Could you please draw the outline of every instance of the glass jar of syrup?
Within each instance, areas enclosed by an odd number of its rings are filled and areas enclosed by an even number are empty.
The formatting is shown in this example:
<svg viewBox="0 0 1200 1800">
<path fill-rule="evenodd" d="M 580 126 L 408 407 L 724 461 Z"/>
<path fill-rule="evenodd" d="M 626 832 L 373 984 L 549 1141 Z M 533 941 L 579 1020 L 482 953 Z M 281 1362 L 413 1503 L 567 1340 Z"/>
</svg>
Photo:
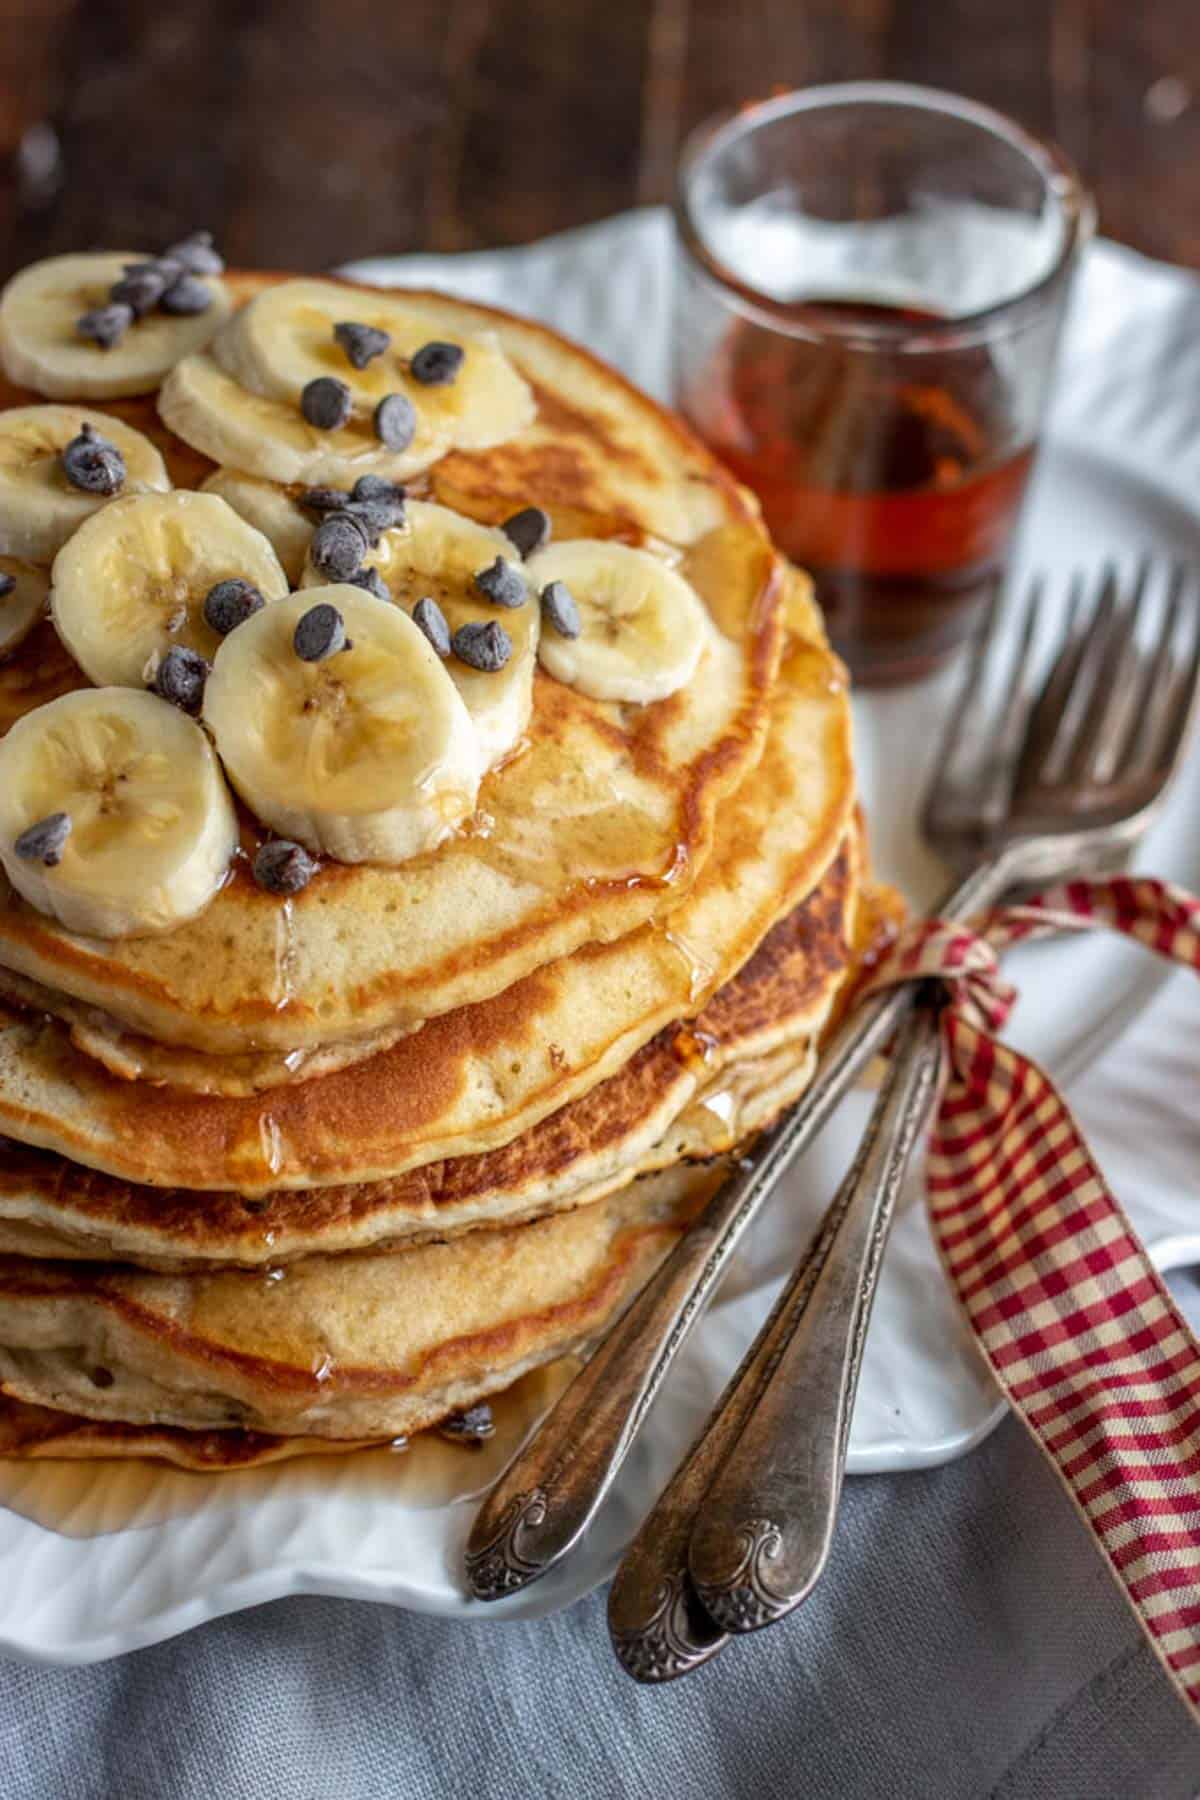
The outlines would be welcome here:
<svg viewBox="0 0 1200 1800">
<path fill-rule="evenodd" d="M 948 96 L 892 84 L 850 84 L 782 97 L 700 132 L 684 154 L 677 211 L 681 250 L 675 321 L 676 399 L 685 416 L 760 499 L 776 544 L 815 576 L 834 642 L 861 682 L 896 682 L 927 674 L 968 634 L 999 579 L 1034 454 L 1069 276 L 1091 220 L 1089 203 L 1060 156 L 996 115 Z"/>
</svg>

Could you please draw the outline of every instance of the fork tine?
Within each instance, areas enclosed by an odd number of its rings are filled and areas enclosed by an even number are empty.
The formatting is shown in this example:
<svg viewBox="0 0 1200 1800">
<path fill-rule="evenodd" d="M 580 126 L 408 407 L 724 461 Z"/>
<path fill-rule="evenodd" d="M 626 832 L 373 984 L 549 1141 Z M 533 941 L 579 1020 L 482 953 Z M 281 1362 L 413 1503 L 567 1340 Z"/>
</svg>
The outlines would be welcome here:
<svg viewBox="0 0 1200 1800">
<path fill-rule="evenodd" d="M 1074 739 L 1063 751 L 1063 779 L 1077 783 L 1100 780 L 1116 762 L 1115 749 L 1123 736 L 1133 676 L 1140 662 L 1136 638 L 1137 627 L 1146 596 L 1150 568 L 1149 559 L 1145 555 L 1139 562 L 1129 601 L 1121 606 L 1114 597 L 1108 616 L 1108 628 L 1092 659 L 1094 670 L 1091 690 L 1086 696 Z"/>
<path fill-rule="evenodd" d="M 993 735 L 991 749 L 978 796 L 979 813 L 986 825 L 998 823 L 1008 808 L 1015 760 L 1023 739 L 1025 719 L 1031 702 L 1030 674 L 1037 625 L 1045 593 L 1045 579 L 1039 573 L 1029 581 L 1015 622 L 1016 651 L 1008 677 L 1008 685 Z"/>
<path fill-rule="evenodd" d="M 998 581 L 987 606 L 985 618 L 967 648 L 967 661 L 961 684 L 943 730 L 939 754 L 940 762 L 943 766 L 952 760 L 961 737 L 963 725 L 973 712 L 982 695 L 988 665 L 995 648 L 1002 639 L 1002 624 L 1006 610 L 1004 589 Z"/>
<path fill-rule="evenodd" d="M 1200 617 L 1193 592 L 1191 598 L 1189 628 L 1191 643 L 1190 654 L 1186 655 L 1175 684 L 1176 691 L 1169 709 L 1164 733 L 1154 763 L 1156 770 L 1165 777 L 1173 767 L 1181 751 L 1193 716 L 1200 677 Z M 1189 585 L 1185 571 L 1179 570 L 1178 592 L 1182 594 Z"/>
<path fill-rule="evenodd" d="M 1137 707 L 1130 721 L 1126 740 L 1121 749 L 1119 766 L 1130 771 L 1143 770 L 1157 760 L 1160 744 L 1165 740 L 1164 725 L 1172 684 L 1171 679 L 1175 648 L 1181 633 L 1188 572 L 1182 563 L 1174 563 L 1171 569 L 1165 612 L 1155 651 L 1147 660 L 1143 679 L 1139 686 Z"/>
<path fill-rule="evenodd" d="M 1068 613 L 1062 644 L 1029 713 L 1018 778 L 1041 781 L 1047 769 L 1072 695 L 1079 668 L 1088 646 L 1088 636 L 1084 614 L 1085 579 L 1081 571 L 1072 575 L 1068 597 Z M 1107 566 L 1104 581 L 1108 581 Z"/>
</svg>

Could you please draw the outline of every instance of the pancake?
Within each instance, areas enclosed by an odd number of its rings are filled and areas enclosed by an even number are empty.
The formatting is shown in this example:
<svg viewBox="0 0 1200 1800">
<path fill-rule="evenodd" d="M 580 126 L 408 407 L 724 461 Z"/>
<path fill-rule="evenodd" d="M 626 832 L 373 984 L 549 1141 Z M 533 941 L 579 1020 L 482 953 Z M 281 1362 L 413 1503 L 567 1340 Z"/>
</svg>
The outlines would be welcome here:
<svg viewBox="0 0 1200 1800">
<path fill-rule="evenodd" d="M 387 1179 L 447 1158 L 479 1154 L 507 1143 L 617 1070 L 664 1025 L 695 1013 L 751 955 L 771 925 L 810 893 L 833 859 L 853 816 L 853 782 L 845 692 L 826 650 L 809 635 L 814 608 L 798 586 L 789 609 L 800 630 L 790 637 L 773 703 L 771 732 L 759 767 L 722 809 L 712 853 L 691 894 L 662 927 L 649 925 L 612 945 L 589 945 L 492 999 L 434 1020 L 376 1057 L 330 1076 L 244 1098 L 213 1098 L 116 1079 L 75 1048 L 61 1023 L 9 1016 L 0 1025 L 0 1132 L 141 1185 L 232 1190 L 245 1194 Z"/>
<path fill-rule="evenodd" d="M 846 975 L 859 889 L 857 844 L 852 838 L 815 894 L 773 928 L 746 965 L 690 1024 L 667 1026 L 602 1083 L 507 1144 L 487 1153 L 447 1160 L 388 1181 L 269 1193 L 248 1203 L 241 1195 L 131 1185 L 52 1154 L 12 1144 L 0 1151 L 0 1252 L 60 1257 L 113 1258 L 156 1268 L 180 1269 L 199 1264 L 279 1265 L 304 1255 L 390 1247 L 488 1224 L 526 1219 L 596 1199 L 639 1173 L 678 1160 L 676 1120 L 703 1096 L 696 1154 L 711 1155 L 743 1135 L 735 1127 L 744 1110 L 732 1100 L 746 1085 L 737 1070 L 786 1049 L 810 1068 L 813 1047 Z M 724 1106 L 733 1135 L 720 1144 L 701 1130 L 714 1105 Z"/>
<path fill-rule="evenodd" d="M 18 1400 L 95 1419 L 194 1429 L 228 1428 L 351 1441 L 408 1434 L 507 1386 L 527 1370 L 584 1347 L 605 1329 L 650 1274 L 721 1177 L 720 1164 L 650 1177 L 609 1200 L 515 1229 L 476 1233 L 390 1258 L 371 1255 L 305 1259 L 274 1280 L 249 1272 L 180 1276 L 8 1258 L 0 1260 L 0 1390 Z"/>
<path fill-rule="evenodd" d="M 637 707 L 591 699 L 538 671 L 527 745 L 484 779 L 474 824 L 435 850 L 398 867 L 326 864 L 306 889 L 287 903 L 255 887 L 245 858 L 201 916 L 162 936 L 104 941 L 74 935 L 0 889 L 0 963 L 102 1010 L 144 1035 L 211 1053 L 290 1052 L 416 1024 L 502 992 L 535 970 L 589 942 L 610 942 L 674 907 L 704 867 L 717 807 L 761 755 L 780 646 L 782 566 L 747 495 L 682 426 L 593 358 L 538 326 L 453 300 L 431 297 L 448 335 L 490 328 L 538 395 L 539 416 L 523 434 L 490 451 L 447 455 L 428 475 L 433 496 L 491 522 L 534 500 L 554 515 L 558 535 L 606 535 L 674 545 L 715 626 L 695 677 L 668 699 Z M 0 671 L 0 724 L 6 727 L 30 707 L 83 681 L 48 627 L 36 630 Z M 152 429 L 176 474 L 195 482 L 210 467 Z M 152 403 L 128 401 L 113 409 L 140 428 L 152 426 Z M 244 297 L 276 277 L 237 277 L 232 285 Z M 0 403 L 16 406 L 32 396 L 0 387 Z M 243 848 L 251 852 L 261 837 L 247 820 Z"/>
</svg>

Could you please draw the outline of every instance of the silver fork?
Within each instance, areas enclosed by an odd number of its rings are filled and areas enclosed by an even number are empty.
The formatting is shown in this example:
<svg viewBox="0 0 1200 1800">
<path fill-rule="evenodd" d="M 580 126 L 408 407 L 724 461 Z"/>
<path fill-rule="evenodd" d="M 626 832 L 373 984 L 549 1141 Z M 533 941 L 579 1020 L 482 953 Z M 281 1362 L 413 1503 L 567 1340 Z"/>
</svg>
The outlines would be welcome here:
<svg viewBox="0 0 1200 1800">
<path fill-rule="evenodd" d="M 756 1629 L 790 1613 L 820 1577 L 832 1540 L 863 1342 L 896 1193 L 935 1094 L 939 1047 L 934 990 L 905 987 L 870 1002 L 844 1026 L 831 1056 L 854 1061 L 853 1044 L 883 1018 L 899 1029 L 889 1074 L 858 1156 L 805 1256 L 696 1444 L 644 1524 L 620 1567 L 610 1597 L 610 1628 L 618 1657 L 638 1680 L 665 1681 L 713 1657 L 732 1631 Z M 1014 623 L 999 610 L 969 659 L 966 677 L 947 727 L 923 818 L 925 835 L 948 860 L 972 871 L 938 911 L 971 914 L 1014 886 L 1123 861 L 1159 806 L 1186 737 L 1200 675 L 1200 621 L 1184 570 L 1172 571 L 1152 650 L 1140 649 L 1136 631 L 1152 607 L 1148 565 L 1142 564 L 1124 601 L 1115 572 L 1107 568 L 1092 596 L 1075 580 L 1057 650 L 1040 690 L 1033 679 L 1046 609 L 1044 582 L 1033 582 Z"/>
<path fill-rule="evenodd" d="M 909 988 L 873 998 L 856 1009 L 827 1049 L 811 1088 L 722 1186 L 630 1309 L 609 1333 L 535 1435 L 486 1498 L 467 1542 L 466 1571 L 471 1591 L 481 1599 L 500 1598 L 539 1578 L 571 1550 L 595 1515 L 695 1319 L 718 1283 L 746 1228 L 783 1171 L 814 1137 L 865 1065 L 889 1041 L 914 999 Z M 1046 795 L 1030 780 L 1030 835 L 1013 836 L 1005 830 L 1006 788 L 1024 737 L 1045 731 L 1051 705 L 1061 712 L 1059 690 L 1048 683 L 1024 730 L 1034 663 L 1035 627 L 1043 599 L 1035 586 L 1022 614 L 996 742 L 990 746 L 978 731 L 975 710 L 1009 638 L 999 603 L 970 660 L 963 692 L 947 733 L 948 746 L 970 752 L 976 787 L 944 765 L 925 822 L 936 846 L 971 869 L 938 910 L 966 916 L 982 909 L 1018 880 L 1033 880 L 1078 863 L 1094 840 L 1086 818 L 1057 819 L 1043 827 Z M 1146 788 L 1108 824 L 1110 850 L 1126 849 L 1145 828 L 1182 738 L 1195 681 L 1196 642 L 1173 665 L 1169 645 L 1183 634 L 1183 575 L 1174 581 L 1158 657 L 1146 666 L 1134 646 L 1134 632 L 1149 586 L 1143 574 L 1127 607 L 1116 604 L 1117 580 L 1109 570 L 1094 608 L 1087 608 L 1080 588 L 1054 674 L 1075 667 L 1069 685 L 1096 675 L 1101 650 L 1142 675 L 1145 688 L 1165 682 L 1176 694 L 1156 743 L 1167 757 L 1161 769 L 1148 758 Z M 613 1623 L 619 1650 L 634 1672 L 648 1672 L 655 1660 L 654 1638 L 668 1633 L 667 1617 L 686 1604 L 682 1594 L 663 1610 L 660 1586 L 649 1563 L 645 1582 L 622 1581 L 622 1610 Z M 671 1674 L 693 1664 L 667 1655 Z M 692 1646 L 693 1661 L 712 1650 Z"/>
</svg>

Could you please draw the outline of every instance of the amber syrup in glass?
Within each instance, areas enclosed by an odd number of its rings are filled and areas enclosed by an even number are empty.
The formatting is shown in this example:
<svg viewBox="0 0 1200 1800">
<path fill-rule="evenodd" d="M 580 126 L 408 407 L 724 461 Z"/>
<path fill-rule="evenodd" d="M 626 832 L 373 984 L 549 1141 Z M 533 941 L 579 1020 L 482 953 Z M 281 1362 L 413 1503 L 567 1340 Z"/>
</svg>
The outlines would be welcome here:
<svg viewBox="0 0 1200 1800">
<path fill-rule="evenodd" d="M 720 414 L 697 419 L 715 450 L 759 497 L 778 547 L 813 574 L 835 644 L 862 682 L 906 680 L 928 673 L 969 632 L 1000 574 L 1033 458 L 1033 445 L 1017 438 L 1006 384 L 987 344 L 938 346 L 936 336 L 914 348 L 923 327 L 945 322 L 921 309 L 855 301 L 817 300 L 795 309 L 816 335 L 791 337 L 747 323 L 735 326 L 721 350 L 727 364 L 706 400 L 720 393 Z M 913 334 L 897 341 L 820 335 L 822 328 L 896 320 Z"/>
</svg>

